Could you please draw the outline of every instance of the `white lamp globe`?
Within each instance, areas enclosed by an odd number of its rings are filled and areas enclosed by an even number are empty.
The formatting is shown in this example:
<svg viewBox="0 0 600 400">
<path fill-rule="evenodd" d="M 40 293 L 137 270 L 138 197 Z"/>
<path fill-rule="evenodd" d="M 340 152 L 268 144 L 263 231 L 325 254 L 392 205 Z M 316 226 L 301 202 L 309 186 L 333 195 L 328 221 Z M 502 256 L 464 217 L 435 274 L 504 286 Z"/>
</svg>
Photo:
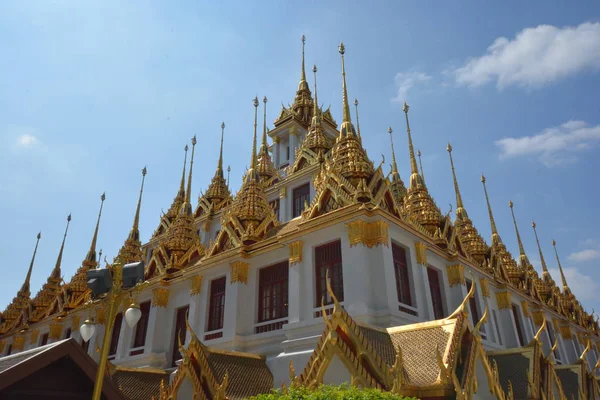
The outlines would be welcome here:
<svg viewBox="0 0 600 400">
<path fill-rule="evenodd" d="M 129 327 L 132 328 L 137 324 L 140 319 L 142 315 L 142 313 L 139 307 L 136 303 L 132 303 L 125 313 L 125 319 Z"/>
<path fill-rule="evenodd" d="M 95 326 L 92 321 L 91 322 L 88 318 L 82 325 L 80 328 L 80 332 L 82 339 L 86 342 L 88 342 L 91 338 L 95 332 Z"/>
</svg>

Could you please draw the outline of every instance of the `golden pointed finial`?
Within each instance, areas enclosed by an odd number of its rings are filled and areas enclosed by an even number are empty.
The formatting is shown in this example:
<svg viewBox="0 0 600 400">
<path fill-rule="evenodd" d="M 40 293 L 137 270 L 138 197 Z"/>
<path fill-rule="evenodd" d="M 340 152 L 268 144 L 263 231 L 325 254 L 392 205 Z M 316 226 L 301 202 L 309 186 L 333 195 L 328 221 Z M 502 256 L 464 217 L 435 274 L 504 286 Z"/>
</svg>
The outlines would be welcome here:
<svg viewBox="0 0 600 400">
<path fill-rule="evenodd" d="M 487 190 L 486 183 L 486 179 L 484 175 L 481 175 L 481 181 L 483 185 L 485 195 L 488 209 L 489 216 L 491 227 L 492 235 L 498 235 L 498 233 L 493 215 L 493 214 Z"/>
<path fill-rule="evenodd" d="M 415 156 L 411 133 L 408 116 L 409 109 L 409 105 L 405 102 L 403 106 L 403 110 L 405 114 L 407 134 L 408 134 L 409 153 L 411 168 L 411 175 L 409 187 L 414 188 L 414 185 L 424 185 L 423 179 L 419 173 Z"/>
<path fill-rule="evenodd" d="M 388 132 L 390 136 L 391 147 L 392 157 L 392 173 L 398 174 L 398 169 L 396 160 L 394 146 L 392 132 L 393 134 L 392 126 L 388 127 Z"/>
<path fill-rule="evenodd" d="M 509 201 L 509 208 L 511 209 L 511 213 L 513 221 L 515 227 L 516 235 L 518 243 L 520 255 L 521 260 L 522 259 L 526 259 L 526 255 L 524 249 L 523 243 L 522 243 L 518 227 L 514 213 L 513 209 L 514 205 L 512 201 Z"/>
<path fill-rule="evenodd" d="M 229 181 L 231 168 L 230 165 L 228 165 L 227 170 L 227 186 L 229 189 Z"/>
<path fill-rule="evenodd" d="M 221 135 L 220 150 L 218 163 L 217 170 L 216 174 L 221 177 L 223 177 L 223 144 L 224 134 L 225 124 L 226 123 L 222 122 L 221 127 Z"/>
<path fill-rule="evenodd" d="M 262 140 L 260 149 L 260 153 L 267 154 L 268 154 L 267 133 L 267 117 L 266 119 L 267 111 L 267 104 L 268 100 L 266 96 L 263 97 L 264 111 L 264 116 L 263 129 Z"/>
<path fill-rule="evenodd" d="M 37 238 L 36 243 L 30 264 L 26 277 L 21 289 L 21 293 L 26 294 L 28 297 L 30 293 L 30 280 L 34 263 L 39 243 L 39 242 L 41 238 L 41 232 L 39 232 L 36 237 Z"/>
<path fill-rule="evenodd" d="M 313 116 L 312 123 L 315 127 L 320 125 L 320 117 L 318 105 L 317 86 L 317 66 L 313 64 L 313 69 L 312 69 L 314 76 L 314 97 L 313 112 Z"/>
<path fill-rule="evenodd" d="M 557 261 L 563 285 L 563 291 L 570 291 L 569 287 L 566 280 L 562 267 L 559 256 L 557 251 L 555 239 L 552 240 L 552 245 L 553 245 Z"/>
<path fill-rule="evenodd" d="M 67 217 L 67 222 L 63 238 L 57 259 L 55 266 L 51 274 L 51 277 L 58 279 L 62 278 L 61 277 L 61 266 L 64 248 L 65 243 L 71 218 L 71 214 L 70 213 Z"/>
<path fill-rule="evenodd" d="M 183 200 L 185 196 L 185 181 L 186 167 L 187 159 L 188 145 L 186 144 L 184 148 L 184 161 L 183 166 L 182 175 L 179 192 L 177 196 L 177 197 L 181 197 L 181 200 Z"/>
<path fill-rule="evenodd" d="M 460 192 L 458 183 L 453 162 L 452 153 L 452 147 L 449 142 L 447 145 L 447 150 L 449 154 L 454 185 L 456 198 L 456 204 L 457 208 L 456 213 L 458 217 L 467 216 L 462 199 Z"/>
<path fill-rule="evenodd" d="M 254 126 L 253 143 L 251 157 L 250 169 L 254 171 L 256 169 L 257 157 L 256 151 L 257 139 L 257 111 L 259 104 L 258 98 L 256 96 L 253 101 L 253 104 L 255 108 L 254 122 Z"/>
<path fill-rule="evenodd" d="M 423 181 L 425 181 L 424 172 L 424 171 L 421 160 L 421 154 L 420 149 L 417 150 L 417 154 L 419 161 L 420 168 L 421 174 L 421 178 L 422 176 Z"/>
<path fill-rule="evenodd" d="M 188 176 L 188 180 L 187 185 L 185 201 L 182 207 L 182 211 L 189 215 L 192 213 L 191 204 L 191 187 L 193 167 L 194 156 L 195 146 L 197 142 L 195 134 L 191 140 L 192 146 L 192 150 L 190 164 L 190 168 Z"/>
<path fill-rule="evenodd" d="M 145 179 L 145 177 L 147 173 L 147 169 L 145 166 L 142 170 L 142 180 L 140 190 L 133 225 L 130 236 L 131 236 L 135 234 L 136 237 L 139 241 L 139 224 L 141 205 L 142 198 Z"/>
<path fill-rule="evenodd" d="M 355 136 L 355 131 L 351 121 L 350 110 L 348 100 L 346 80 L 345 65 L 345 58 L 344 60 L 345 48 L 343 41 L 339 46 L 339 52 L 341 55 L 342 68 L 343 88 L 343 121 L 342 125 L 340 129 L 340 137 L 351 136 Z"/>
<path fill-rule="evenodd" d="M 103 206 L 105 199 L 105 192 L 101 196 L 101 204 L 92 240 L 90 247 L 85 260 L 88 261 L 90 268 L 93 264 L 94 268 L 96 264 L 96 254 L 95 250 L 97 242 L 98 233 L 99 227 Z"/>
<path fill-rule="evenodd" d="M 359 103 L 357 99 L 355 97 L 354 101 L 356 118 L 357 122 L 357 135 L 360 140 L 361 137 L 359 120 L 358 107 Z"/>
<path fill-rule="evenodd" d="M 533 228 L 540 257 L 540 261 L 542 266 L 543 272 L 548 275 L 548 271 L 547 267 L 542 251 L 538 237 L 536 227 L 537 226 L 535 222 L 536 221 L 532 221 L 532 228 Z"/>
<path fill-rule="evenodd" d="M 302 81 L 306 82 L 305 65 L 305 44 L 306 38 L 304 34 L 303 34 L 301 38 L 302 44 L 302 57 L 301 76 L 301 83 Z"/>
</svg>

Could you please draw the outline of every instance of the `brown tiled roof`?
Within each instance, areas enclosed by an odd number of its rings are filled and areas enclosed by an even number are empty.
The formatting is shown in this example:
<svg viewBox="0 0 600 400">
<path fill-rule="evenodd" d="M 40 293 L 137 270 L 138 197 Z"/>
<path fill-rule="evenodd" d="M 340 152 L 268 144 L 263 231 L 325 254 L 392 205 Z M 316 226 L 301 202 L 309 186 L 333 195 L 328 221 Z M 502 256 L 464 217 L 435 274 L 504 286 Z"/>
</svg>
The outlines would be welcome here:
<svg viewBox="0 0 600 400">
<path fill-rule="evenodd" d="M 402 353 L 404 366 L 409 382 L 414 385 L 421 386 L 426 386 L 434 384 L 439 376 L 440 370 L 437 361 L 435 350 L 436 344 L 442 354 L 443 354 L 451 338 L 452 330 L 446 325 L 423 326 L 416 329 L 409 330 L 391 331 L 390 336 L 394 347 L 400 346 Z"/>
<path fill-rule="evenodd" d="M 141 368 L 137 369 L 121 368 L 117 367 L 116 372 L 112 375 L 112 379 L 125 397 L 129 400 L 147 400 L 153 397 L 158 398 L 160 394 L 160 383 L 164 380 L 165 387 L 169 382 L 169 375 L 166 371 Z"/>
<path fill-rule="evenodd" d="M 488 354 L 490 361 L 496 361 L 501 385 L 504 391 L 508 393 L 508 380 L 512 383 L 514 398 L 517 399 L 526 399 L 528 391 L 528 370 L 530 366 L 530 359 L 522 354 L 520 353 L 511 353 L 507 354 Z"/>
<path fill-rule="evenodd" d="M 561 383 L 564 392 L 567 398 L 579 398 L 579 378 L 577 374 L 573 371 L 569 369 L 556 369 L 556 373 Z"/>
<path fill-rule="evenodd" d="M 298 224 L 302 221 L 301 216 L 284 223 L 282 223 L 274 227 L 267 233 L 266 238 L 269 238 L 283 235 L 287 233 L 292 232 L 298 229 Z"/>
<path fill-rule="evenodd" d="M 396 351 L 389 333 L 376 329 L 370 327 L 364 326 L 359 323 L 357 323 L 358 328 L 386 364 L 390 366 L 394 364 L 396 357 Z"/>
<path fill-rule="evenodd" d="M 42 352 L 54 347 L 63 341 L 60 341 L 33 349 L 25 351 L 12 355 L 7 356 L 0 358 L 0 373 L 21 363 L 31 358 L 36 356 Z"/>
<path fill-rule="evenodd" d="M 226 373 L 228 374 L 228 383 L 226 391 L 228 397 L 233 400 L 242 399 L 264 393 L 269 393 L 273 387 L 273 377 L 266 363 L 264 358 L 248 354 L 232 353 L 210 350 L 207 355 L 208 362 L 217 381 L 222 382 Z"/>
</svg>

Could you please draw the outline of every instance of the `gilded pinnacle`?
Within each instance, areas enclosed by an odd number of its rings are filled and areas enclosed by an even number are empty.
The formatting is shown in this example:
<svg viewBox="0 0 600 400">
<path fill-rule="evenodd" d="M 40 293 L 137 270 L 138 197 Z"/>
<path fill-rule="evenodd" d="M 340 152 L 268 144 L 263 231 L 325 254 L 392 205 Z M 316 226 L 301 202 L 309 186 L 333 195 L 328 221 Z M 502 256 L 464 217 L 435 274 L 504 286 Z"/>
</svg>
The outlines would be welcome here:
<svg viewBox="0 0 600 400">
<path fill-rule="evenodd" d="M 58 279 L 61 277 L 61 272 L 60 268 L 61 266 L 64 247 L 70 222 L 71 220 L 71 214 L 69 214 L 67 218 L 67 223 L 62 242 L 57 259 L 54 270 L 52 272 L 51 276 Z"/>
<path fill-rule="evenodd" d="M 570 291 L 569 287 L 566 280 L 562 267 L 559 256 L 557 251 L 555 239 L 552 240 L 552 245 L 553 245 L 557 261 L 563 285 L 563 292 Z"/>
<path fill-rule="evenodd" d="M 542 251 L 539 241 L 536 228 L 536 224 L 533 220 L 532 222 L 532 226 L 536 240 L 540 257 L 540 260 L 544 274 L 550 275 L 549 274 L 545 260 Z"/>
<path fill-rule="evenodd" d="M 342 68 L 343 98 L 343 122 L 340 129 L 340 138 L 348 136 L 354 136 L 355 132 L 354 128 L 351 122 L 350 111 L 348 100 L 346 80 L 345 66 L 345 62 L 344 58 L 345 50 L 343 43 L 341 43 L 339 47 L 339 51 L 341 55 Z"/>
<path fill-rule="evenodd" d="M 457 179 L 453 162 L 452 153 L 452 147 L 449 142 L 447 145 L 447 152 L 448 150 L 451 166 L 453 176 L 453 180 L 455 189 L 456 203 L 457 208 L 456 213 L 457 217 L 461 218 L 463 217 L 467 217 L 467 214 L 463 204 L 462 197 L 460 193 L 459 187 Z"/>
<path fill-rule="evenodd" d="M 409 154 L 411 166 L 411 174 L 410 183 L 409 187 L 414 187 L 413 185 L 424 185 L 422 178 L 419 174 L 415 156 L 410 127 L 409 123 L 408 114 L 409 106 L 405 101 L 404 105 L 403 110 L 405 112 L 406 126 L 408 136 L 409 148 Z"/>
<path fill-rule="evenodd" d="M 389 128 L 388 126 L 388 132 L 390 136 L 391 147 L 392 155 L 392 173 L 395 174 L 399 174 L 398 171 L 397 164 L 395 156 L 395 152 L 394 148 L 392 132 L 393 132 L 391 125 Z M 354 103 L 357 103 L 356 99 Z"/>
<path fill-rule="evenodd" d="M 342 56 L 343 55 L 345 54 L 345 47 L 342 41 L 339 46 L 339 52 Z"/>
<path fill-rule="evenodd" d="M 31 271 L 33 271 L 33 264 L 35 260 L 35 256 L 37 253 L 38 246 L 42 237 L 42 232 L 39 232 L 36 237 L 38 239 L 35 243 L 35 249 L 33 249 L 33 255 L 31 258 L 31 263 L 29 263 L 29 269 L 27 272 L 27 277 L 25 278 L 25 282 L 23 282 L 23 286 L 21 287 L 21 291 L 26 293 L 26 294 L 28 298 L 30 293 L 29 290 L 29 282 L 31 279 Z"/>
<path fill-rule="evenodd" d="M 359 118 L 358 111 L 358 105 L 359 103 L 356 97 L 354 101 L 355 109 L 357 124 L 357 135 L 359 139 L 361 139 L 360 130 Z"/>
<path fill-rule="evenodd" d="M 482 173 L 481 177 L 481 181 L 483 185 L 485 195 L 487 204 L 490 222 L 491 225 L 492 237 L 497 236 L 498 236 L 498 233 L 493 215 L 491 205 L 489 199 L 488 192 L 487 194 L 486 179 L 485 177 Z"/>
<path fill-rule="evenodd" d="M 88 253 L 85 260 L 87 261 L 90 267 L 96 263 L 96 254 L 95 250 L 97 241 L 99 226 L 100 221 L 104 202 L 106 197 L 104 192 L 101 196 L 101 204 L 92 240 Z"/>
<path fill-rule="evenodd" d="M 424 172 L 421 159 L 421 153 L 419 149 L 418 148 L 417 155 L 419 159 L 419 163 L 421 172 L 421 176 L 423 180 L 423 182 L 425 181 L 424 174 Z"/>
<path fill-rule="evenodd" d="M 314 94 L 315 98 L 314 100 L 313 115 L 313 119 L 312 123 L 315 127 L 319 125 L 320 123 L 320 118 L 318 106 L 317 84 L 317 66 L 313 64 L 314 82 Z"/>
</svg>

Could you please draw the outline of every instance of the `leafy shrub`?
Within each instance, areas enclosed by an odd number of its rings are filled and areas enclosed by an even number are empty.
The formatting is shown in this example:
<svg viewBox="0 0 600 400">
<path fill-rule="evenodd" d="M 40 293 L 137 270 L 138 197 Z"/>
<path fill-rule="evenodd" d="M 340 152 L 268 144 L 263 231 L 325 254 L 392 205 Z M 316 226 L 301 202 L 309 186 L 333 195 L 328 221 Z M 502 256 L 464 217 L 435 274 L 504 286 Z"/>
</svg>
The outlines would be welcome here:
<svg viewBox="0 0 600 400">
<path fill-rule="evenodd" d="M 410 400 L 415 398 L 410 398 L 379 390 L 370 388 L 366 389 L 353 387 L 347 384 L 338 386 L 326 385 L 320 385 L 317 389 L 311 390 L 305 387 L 291 387 L 285 394 L 280 390 L 273 390 L 273 393 L 259 395 L 251 398 L 251 400 Z"/>
</svg>

